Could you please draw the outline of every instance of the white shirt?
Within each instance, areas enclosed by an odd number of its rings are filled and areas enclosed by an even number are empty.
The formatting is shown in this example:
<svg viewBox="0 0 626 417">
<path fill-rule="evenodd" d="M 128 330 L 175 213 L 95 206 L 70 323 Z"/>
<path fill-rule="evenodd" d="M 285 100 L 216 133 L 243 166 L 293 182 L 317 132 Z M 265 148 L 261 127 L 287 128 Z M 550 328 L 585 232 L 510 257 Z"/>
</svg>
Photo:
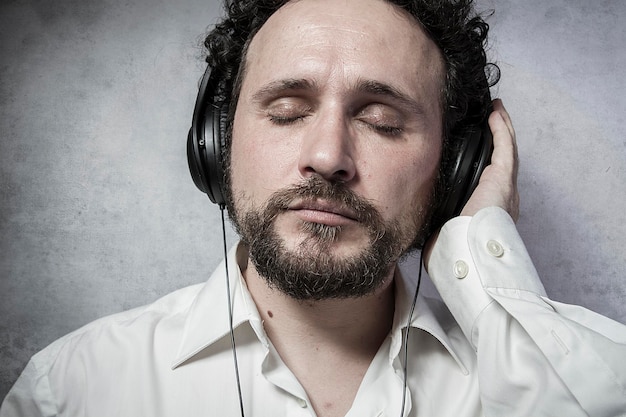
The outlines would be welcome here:
<svg viewBox="0 0 626 417">
<path fill-rule="evenodd" d="M 451 312 L 438 300 L 419 297 L 410 335 L 408 369 L 408 391 L 405 415 L 427 417 L 510 416 L 626 416 L 626 326 L 582 308 L 549 301 L 510 217 L 500 209 L 489 208 L 470 218 L 455 218 L 443 228 L 429 264 L 430 275 Z M 240 416 L 230 343 L 224 266 L 220 265 L 206 284 L 188 287 L 168 295 L 150 305 L 100 319 L 60 339 L 33 357 L 4 401 L 0 417 L 36 416 L 91 417 L 151 417 Z M 247 253 L 240 245 L 229 252 L 229 264 L 237 351 L 246 417 L 315 417 L 304 390 L 274 350 L 238 267 L 246 262 Z M 396 309 L 393 328 L 370 365 L 347 417 L 400 416 L 403 368 L 401 358 L 402 333 L 415 285 L 414 279 L 396 272 Z"/>
</svg>

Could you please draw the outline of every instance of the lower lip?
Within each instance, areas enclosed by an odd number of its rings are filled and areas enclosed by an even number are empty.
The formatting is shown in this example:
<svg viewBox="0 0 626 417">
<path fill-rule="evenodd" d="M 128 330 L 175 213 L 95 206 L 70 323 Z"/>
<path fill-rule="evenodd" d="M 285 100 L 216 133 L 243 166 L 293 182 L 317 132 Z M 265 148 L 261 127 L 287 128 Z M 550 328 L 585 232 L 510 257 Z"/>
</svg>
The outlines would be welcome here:
<svg viewBox="0 0 626 417">
<path fill-rule="evenodd" d="M 329 212 L 316 210 L 306 209 L 293 210 L 300 219 L 308 222 L 315 223 L 323 224 L 336 227 L 339 226 L 345 226 L 351 224 L 355 222 L 355 220 L 336 213 Z"/>
</svg>

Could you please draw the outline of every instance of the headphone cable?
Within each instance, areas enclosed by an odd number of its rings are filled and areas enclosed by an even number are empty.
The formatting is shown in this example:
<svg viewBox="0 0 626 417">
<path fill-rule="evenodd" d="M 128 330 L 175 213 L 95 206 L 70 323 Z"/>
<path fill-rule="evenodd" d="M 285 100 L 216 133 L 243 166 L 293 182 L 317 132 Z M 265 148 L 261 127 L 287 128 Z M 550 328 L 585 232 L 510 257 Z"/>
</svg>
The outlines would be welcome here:
<svg viewBox="0 0 626 417">
<path fill-rule="evenodd" d="M 424 252 L 423 248 L 420 255 L 419 269 L 417 283 L 415 291 L 406 324 L 406 330 L 403 339 L 404 348 L 403 357 L 404 361 L 403 368 L 403 381 L 402 400 L 400 417 L 404 417 L 404 413 L 406 404 L 406 393 L 408 385 L 407 379 L 408 377 L 408 345 L 412 319 L 416 305 L 422 277 L 422 269 Z"/>
<path fill-rule="evenodd" d="M 228 253 L 226 241 L 225 220 L 224 212 L 225 208 L 225 204 L 220 204 L 222 230 L 223 244 L 224 258 L 226 277 L 227 298 L 228 302 L 229 322 L 229 328 L 231 344 L 231 348 L 233 355 L 234 367 L 240 407 L 241 417 L 245 417 L 241 384 L 240 380 L 238 362 L 234 335 L 233 318 L 233 313 L 231 296 L 229 272 L 228 261 Z"/>
<path fill-rule="evenodd" d="M 228 306 L 229 318 L 229 329 L 234 366 L 241 416 L 245 417 L 242 391 L 240 379 L 233 323 L 233 315 L 228 262 L 228 253 L 226 241 L 225 220 L 224 212 L 225 206 L 220 203 L 224 257 Z M 406 329 L 404 334 L 403 371 L 403 384 L 401 410 L 400 417 L 403 417 L 406 404 L 406 392 L 408 385 L 407 379 L 408 363 L 408 344 L 412 318 L 414 313 L 421 283 L 422 275 L 423 251 L 421 251 L 420 258 L 419 269 L 417 283 L 407 320 Z"/>
</svg>

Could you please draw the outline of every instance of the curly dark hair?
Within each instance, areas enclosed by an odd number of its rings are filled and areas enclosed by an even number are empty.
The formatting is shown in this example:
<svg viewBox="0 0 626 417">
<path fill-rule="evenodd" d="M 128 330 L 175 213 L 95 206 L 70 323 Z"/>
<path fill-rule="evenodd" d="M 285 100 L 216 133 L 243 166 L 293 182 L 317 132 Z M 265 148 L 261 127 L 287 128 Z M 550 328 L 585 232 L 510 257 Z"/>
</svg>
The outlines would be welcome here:
<svg viewBox="0 0 626 417">
<path fill-rule="evenodd" d="M 427 34 L 441 51 L 445 66 L 445 81 L 442 93 L 443 115 L 443 147 L 437 196 L 441 193 L 456 149 L 469 131 L 479 129 L 491 106 L 489 88 L 498 82 L 500 74 L 497 66 L 487 62 L 486 54 L 488 25 L 473 9 L 473 0 L 384 0 L 407 11 L 420 23 Z M 233 215 L 229 181 L 230 143 L 234 113 L 245 71 L 245 57 L 249 43 L 268 18 L 290 0 L 225 0 L 226 16 L 205 38 L 204 45 L 207 51 L 206 61 L 219 81 L 214 97 L 216 103 L 230 102 L 226 133 L 223 159 L 225 166 L 225 190 L 228 209 Z"/>
</svg>

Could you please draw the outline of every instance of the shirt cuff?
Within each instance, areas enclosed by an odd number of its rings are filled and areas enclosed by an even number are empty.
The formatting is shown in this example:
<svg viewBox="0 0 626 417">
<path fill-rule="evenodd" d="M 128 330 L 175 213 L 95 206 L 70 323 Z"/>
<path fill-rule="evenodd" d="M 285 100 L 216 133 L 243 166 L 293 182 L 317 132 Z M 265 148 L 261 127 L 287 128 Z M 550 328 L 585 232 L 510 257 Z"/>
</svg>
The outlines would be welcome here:
<svg viewBox="0 0 626 417">
<path fill-rule="evenodd" d="M 470 342 L 475 346 L 472 333 L 477 319 L 485 308 L 494 301 L 490 293 L 506 292 L 508 296 L 515 296 L 538 303 L 543 303 L 541 296 L 545 296 L 545 291 L 513 221 L 506 211 L 497 207 L 490 207 L 481 210 L 472 217 L 458 217 L 451 220 L 443 226 L 432 251 L 427 267 L 431 279 L 446 304 Z"/>
</svg>

